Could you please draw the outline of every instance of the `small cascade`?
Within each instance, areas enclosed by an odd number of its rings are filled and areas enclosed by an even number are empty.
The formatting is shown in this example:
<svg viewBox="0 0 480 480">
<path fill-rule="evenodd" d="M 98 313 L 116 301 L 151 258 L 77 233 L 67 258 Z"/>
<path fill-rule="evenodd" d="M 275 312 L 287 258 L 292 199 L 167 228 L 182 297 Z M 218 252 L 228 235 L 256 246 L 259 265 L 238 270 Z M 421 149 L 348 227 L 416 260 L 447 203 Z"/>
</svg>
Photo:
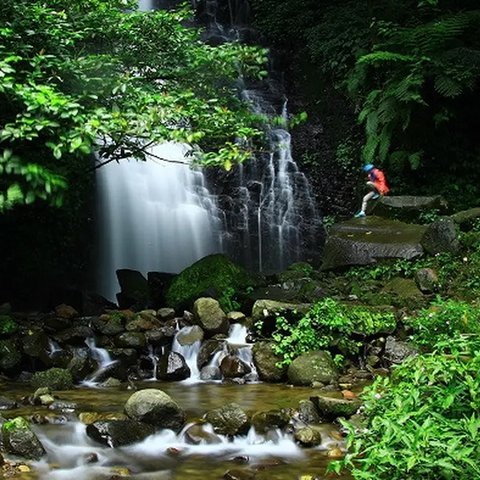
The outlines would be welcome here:
<svg viewBox="0 0 480 480">
<path fill-rule="evenodd" d="M 90 350 L 91 357 L 98 363 L 98 369 L 92 374 L 83 381 L 82 384 L 89 387 L 96 387 L 101 376 L 111 368 L 118 363 L 118 360 L 112 360 L 107 350 L 102 348 L 97 347 L 94 338 L 89 338 L 84 341 Z"/>
<path fill-rule="evenodd" d="M 190 370 L 190 377 L 185 381 L 195 383 L 200 381 L 200 373 L 198 369 L 197 362 L 198 354 L 200 350 L 201 344 L 201 340 L 198 340 L 189 345 L 181 345 L 177 338 L 179 334 L 186 335 L 190 333 L 194 327 L 191 326 L 187 326 L 178 331 L 174 338 L 172 346 L 172 352 L 175 352 L 183 356 Z"/>
<path fill-rule="evenodd" d="M 97 181 L 99 204 L 99 260 L 100 266 L 98 291 L 110 300 L 114 300 L 117 289 L 115 270 L 124 268 L 137 270 L 145 274 L 150 271 L 177 273 L 206 255 L 222 251 L 221 232 L 222 219 L 217 209 L 216 200 L 208 191 L 202 172 L 191 168 L 187 155 L 189 148 L 184 144 L 166 143 L 153 147 L 150 151 L 152 158 L 145 162 L 127 160 L 108 164 L 98 170 Z M 157 161 L 159 157 L 176 163 Z"/>
<path fill-rule="evenodd" d="M 148 357 L 151 361 L 153 366 L 152 375 L 153 376 L 146 380 L 152 381 L 156 381 L 158 380 L 157 375 L 157 368 L 159 359 L 163 354 L 163 347 L 160 347 L 160 351 L 157 355 L 156 348 L 152 345 L 148 345 L 148 350 L 149 352 Z"/>
<path fill-rule="evenodd" d="M 53 340 L 54 339 L 49 338 L 48 340 L 49 346 L 49 357 L 52 358 L 57 352 L 61 352 L 63 350 L 62 349 L 58 343 Z"/>
</svg>

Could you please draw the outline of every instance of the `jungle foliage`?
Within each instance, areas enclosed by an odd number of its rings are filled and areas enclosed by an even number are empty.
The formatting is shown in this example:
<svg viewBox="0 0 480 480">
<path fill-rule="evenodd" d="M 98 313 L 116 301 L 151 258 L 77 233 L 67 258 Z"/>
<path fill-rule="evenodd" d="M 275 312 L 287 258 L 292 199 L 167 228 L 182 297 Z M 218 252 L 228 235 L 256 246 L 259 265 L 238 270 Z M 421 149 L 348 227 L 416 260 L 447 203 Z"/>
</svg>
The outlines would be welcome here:
<svg viewBox="0 0 480 480">
<path fill-rule="evenodd" d="M 69 174 L 79 166 L 75 159 L 81 159 L 86 170 L 92 165 L 91 154 L 97 152 L 99 164 L 131 157 L 142 160 L 148 156 L 148 146 L 161 141 L 187 142 L 193 146 L 192 154 L 196 160 L 209 164 L 220 164 L 226 169 L 248 157 L 251 141 L 260 136 L 260 118 L 252 114 L 237 98 L 234 82 L 240 74 L 256 78 L 264 76 L 265 50 L 231 43 L 212 47 L 201 41 L 201 30 L 190 26 L 192 14 L 188 9 L 172 11 L 138 12 L 135 0 L 3 0 L 0 12 L 0 189 L 0 212 L 19 203 L 29 204 L 40 198 L 58 206 L 71 179 Z"/>
<path fill-rule="evenodd" d="M 434 188 L 439 191 L 439 176 L 452 175 L 443 185 L 453 197 L 468 196 L 470 202 L 478 201 L 478 188 L 473 193 L 459 185 L 462 176 L 466 183 L 472 183 L 478 169 L 480 150 L 476 139 L 479 126 L 478 113 L 480 106 L 479 80 L 480 76 L 480 10 L 477 2 L 470 0 L 411 0 L 397 3 L 387 0 L 360 2 L 349 0 L 319 2 L 312 0 L 252 0 L 257 24 L 274 45 L 296 56 L 296 62 L 307 57 L 316 73 L 319 99 L 323 94 L 322 84 L 326 81 L 334 84 L 338 92 L 351 100 L 364 130 L 363 146 L 357 153 L 364 161 L 383 164 L 391 174 L 395 174 L 396 191 L 400 191 L 404 182 L 410 185 L 416 181 L 425 189 L 435 182 Z M 458 192 L 449 191 L 452 183 L 457 185 Z"/>
</svg>

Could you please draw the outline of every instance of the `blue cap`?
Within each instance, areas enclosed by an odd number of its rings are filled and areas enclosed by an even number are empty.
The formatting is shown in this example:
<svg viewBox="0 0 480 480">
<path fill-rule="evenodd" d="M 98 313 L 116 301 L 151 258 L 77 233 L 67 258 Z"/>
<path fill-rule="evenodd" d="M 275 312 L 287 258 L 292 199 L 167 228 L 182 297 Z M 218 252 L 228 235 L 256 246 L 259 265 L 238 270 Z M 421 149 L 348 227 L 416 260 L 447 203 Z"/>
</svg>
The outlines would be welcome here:
<svg viewBox="0 0 480 480">
<path fill-rule="evenodd" d="M 372 164 L 367 164 L 363 166 L 363 171 L 367 172 L 371 171 L 374 167 L 374 165 Z"/>
</svg>

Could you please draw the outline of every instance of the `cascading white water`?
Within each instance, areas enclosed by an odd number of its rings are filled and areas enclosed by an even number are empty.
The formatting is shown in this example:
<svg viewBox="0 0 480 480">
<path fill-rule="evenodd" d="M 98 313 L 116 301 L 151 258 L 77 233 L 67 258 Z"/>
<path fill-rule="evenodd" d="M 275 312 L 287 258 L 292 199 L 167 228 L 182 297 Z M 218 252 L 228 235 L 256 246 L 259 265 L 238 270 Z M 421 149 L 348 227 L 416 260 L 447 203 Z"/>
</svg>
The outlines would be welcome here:
<svg viewBox="0 0 480 480">
<path fill-rule="evenodd" d="M 197 359 L 198 355 L 201 345 L 201 340 L 198 340 L 189 345 L 182 345 L 178 342 L 177 338 L 178 334 L 188 335 L 193 328 L 192 326 L 187 326 L 180 330 L 174 338 L 172 346 L 172 352 L 176 352 L 183 356 L 190 370 L 190 377 L 184 381 L 188 382 L 195 383 L 200 380 L 200 373 L 198 369 L 197 363 Z"/>
<path fill-rule="evenodd" d="M 118 361 L 111 358 L 107 350 L 96 346 L 95 338 L 89 338 L 84 341 L 90 350 L 91 357 L 98 363 L 98 369 L 82 381 L 83 386 L 96 387 L 98 384 L 98 380 L 102 374 L 103 374 L 109 369 L 118 363 Z"/>
<path fill-rule="evenodd" d="M 145 274 L 149 271 L 159 271 L 177 273 L 204 256 L 221 251 L 221 221 L 218 215 L 215 198 L 208 193 L 201 171 L 191 169 L 187 155 L 188 147 L 182 144 L 167 143 L 153 147 L 151 153 L 156 156 L 146 162 L 126 161 L 109 164 L 99 169 L 97 177 L 99 205 L 99 225 L 100 241 L 99 252 L 100 266 L 98 292 L 115 301 L 116 285 L 115 270 L 125 268 L 137 270 Z M 182 163 L 176 163 L 155 161 L 157 157 Z"/>
</svg>

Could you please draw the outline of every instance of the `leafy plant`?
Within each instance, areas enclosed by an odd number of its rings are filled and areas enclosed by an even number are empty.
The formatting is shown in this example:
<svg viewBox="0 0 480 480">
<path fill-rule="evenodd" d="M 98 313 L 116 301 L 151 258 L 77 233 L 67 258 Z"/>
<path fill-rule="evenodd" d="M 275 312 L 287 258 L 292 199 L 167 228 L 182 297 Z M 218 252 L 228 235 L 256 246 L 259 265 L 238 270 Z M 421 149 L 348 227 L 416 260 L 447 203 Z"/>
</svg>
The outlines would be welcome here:
<svg viewBox="0 0 480 480">
<path fill-rule="evenodd" d="M 480 456 L 480 379 L 478 372 L 480 365 L 480 343 L 478 335 L 470 338 L 461 337 L 450 341 L 449 355 L 444 354 L 444 344 L 438 344 L 438 350 L 431 354 L 421 355 L 408 360 L 396 368 L 390 378 L 378 378 L 373 385 L 364 391 L 363 425 L 360 429 L 347 422 L 342 422 L 348 431 L 348 453 L 343 461 L 330 463 L 329 470 L 339 473 L 345 468 L 351 471 L 353 478 L 361 480 L 442 480 L 476 478 L 480 476 L 480 467 L 478 463 Z"/>
<path fill-rule="evenodd" d="M 276 328 L 272 336 L 276 343 L 273 350 L 284 358 L 280 364 L 288 364 L 299 355 L 313 350 L 326 349 L 332 349 L 340 351 L 343 355 L 353 355 L 358 353 L 361 345 L 360 338 L 377 334 L 383 331 L 394 331 L 396 323 L 395 317 L 392 312 L 374 310 L 359 306 L 347 306 L 329 297 L 315 304 L 303 317 L 293 322 L 280 314 L 276 320 Z"/>
<path fill-rule="evenodd" d="M 413 339 L 417 344 L 431 349 L 438 341 L 447 341 L 451 339 L 456 335 L 466 333 L 480 334 L 480 309 L 477 305 L 453 299 L 444 300 L 441 298 L 437 298 L 428 309 L 423 309 L 413 316 L 407 319 L 406 323 L 413 329 Z"/>
</svg>

